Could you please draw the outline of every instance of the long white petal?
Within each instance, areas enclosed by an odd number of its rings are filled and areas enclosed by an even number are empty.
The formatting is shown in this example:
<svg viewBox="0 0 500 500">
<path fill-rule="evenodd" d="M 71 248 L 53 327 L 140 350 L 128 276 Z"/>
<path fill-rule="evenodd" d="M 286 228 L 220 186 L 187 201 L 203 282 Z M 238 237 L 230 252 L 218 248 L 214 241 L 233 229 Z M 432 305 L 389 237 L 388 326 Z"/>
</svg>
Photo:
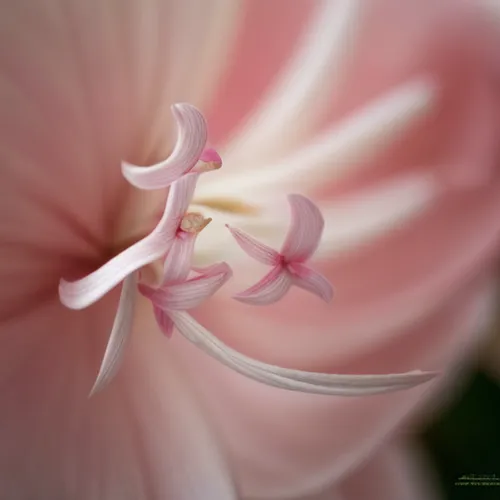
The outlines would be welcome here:
<svg viewBox="0 0 500 500">
<path fill-rule="evenodd" d="M 429 372 L 415 371 L 397 374 L 379 375 L 340 375 L 310 372 L 279 367 L 261 362 L 241 354 L 223 343 L 185 312 L 171 311 L 171 317 L 180 333 L 207 353 L 228 367 L 250 378 L 268 385 L 288 390 L 309 393 L 343 396 L 356 396 L 376 394 L 411 388 L 432 379 L 436 374 Z"/>
<path fill-rule="evenodd" d="M 131 332 L 133 323 L 135 307 L 137 298 L 137 273 L 133 273 L 124 280 L 117 312 L 99 372 L 94 385 L 90 393 L 91 396 L 103 388 L 110 382 L 117 372 L 121 362 L 126 344 Z"/>
<path fill-rule="evenodd" d="M 321 207 L 322 213 L 325 219 L 325 229 L 316 257 L 330 257 L 352 249 L 362 244 L 368 243 L 396 228 L 403 225 L 429 208 L 437 198 L 440 192 L 439 186 L 433 178 L 424 174 L 413 174 L 392 180 L 382 185 L 359 193 L 356 197 Z"/>
<path fill-rule="evenodd" d="M 239 175 L 215 175 L 208 179 L 203 179 L 197 191 L 197 198 L 233 195 L 246 197 L 250 189 L 259 189 L 260 197 L 264 194 L 262 190 L 287 192 L 300 188 L 300 193 L 306 193 L 326 180 L 330 182 L 350 175 L 369 165 L 366 160 L 386 147 L 429 111 L 434 101 L 436 90 L 432 80 L 420 79 L 402 85 L 368 104 L 341 122 L 334 125 L 305 147 L 277 162 L 252 170 L 248 169 Z"/>
<path fill-rule="evenodd" d="M 261 162 L 280 155 L 292 145 L 297 143 L 297 139 L 316 122 L 325 108 L 325 102 L 333 95 L 333 79 L 338 81 L 342 74 L 341 67 L 352 44 L 354 33 L 358 26 L 358 12 L 361 3 L 357 0 L 323 0 L 305 33 L 302 49 L 295 55 L 277 83 L 261 106 L 231 143 L 225 156 L 225 162 L 239 162 L 251 159 L 252 163 Z"/>
</svg>

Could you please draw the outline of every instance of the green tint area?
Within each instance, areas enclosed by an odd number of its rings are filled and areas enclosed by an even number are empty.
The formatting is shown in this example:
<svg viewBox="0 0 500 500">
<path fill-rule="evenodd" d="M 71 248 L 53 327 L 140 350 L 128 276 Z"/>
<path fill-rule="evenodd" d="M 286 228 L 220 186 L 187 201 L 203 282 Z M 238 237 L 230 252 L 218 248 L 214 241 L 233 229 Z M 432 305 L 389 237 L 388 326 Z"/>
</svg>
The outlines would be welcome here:
<svg viewBox="0 0 500 500">
<path fill-rule="evenodd" d="M 500 386 L 483 373 L 477 373 L 472 378 L 468 387 L 458 400 L 451 405 L 422 435 L 425 446 L 439 474 L 446 500 L 500 500 Z"/>
</svg>

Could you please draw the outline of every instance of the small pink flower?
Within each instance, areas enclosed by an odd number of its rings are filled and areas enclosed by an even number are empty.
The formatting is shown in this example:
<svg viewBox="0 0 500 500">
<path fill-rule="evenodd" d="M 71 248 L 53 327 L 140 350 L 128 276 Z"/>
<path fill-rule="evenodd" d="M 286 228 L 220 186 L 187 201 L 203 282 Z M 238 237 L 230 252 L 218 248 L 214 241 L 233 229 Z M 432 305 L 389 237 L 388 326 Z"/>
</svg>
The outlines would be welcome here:
<svg viewBox="0 0 500 500">
<path fill-rule="evenodd" d="M 291 193 L 288 198 L 292 213 L 291 225 L 282 248 L 279 253 L 270 247 L 256 240 L 241 230 L 227 226 L 242 249 L 249 255 L 259 262 L 273 266 L 272 270 L 257 283 L 248 289 L 236 295 L 236 299 L 242 302 L 257 305 L 271 304 L 281 299 L 288 291 L 293 284 L 318 296 L 326 302 L 330 302 L 333 295 L 332 286 L 324 276 L 304 264 L 313 256 L 319 245 L 324 226 L 324 220 L 317 206 L 311 200 L 301 195 Z"/>
</svg>

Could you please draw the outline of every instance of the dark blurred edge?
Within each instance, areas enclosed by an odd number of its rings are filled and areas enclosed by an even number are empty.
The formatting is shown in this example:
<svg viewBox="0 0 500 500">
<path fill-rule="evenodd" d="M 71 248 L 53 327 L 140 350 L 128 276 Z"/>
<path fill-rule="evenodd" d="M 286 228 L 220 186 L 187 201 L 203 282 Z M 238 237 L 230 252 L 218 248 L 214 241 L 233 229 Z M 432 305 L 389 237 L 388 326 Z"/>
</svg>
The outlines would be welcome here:
<svg viewBox="0 0 500 500">
<path fill-rule="evenodd" d="M 437 471 L 446 500 L 500 500 L 500 385 L 483 372 L 473 374 L 465 391 L 420 435 L 431 462 Z M 491 483 L 499 485 L 493 487 Z"/>
</svg>

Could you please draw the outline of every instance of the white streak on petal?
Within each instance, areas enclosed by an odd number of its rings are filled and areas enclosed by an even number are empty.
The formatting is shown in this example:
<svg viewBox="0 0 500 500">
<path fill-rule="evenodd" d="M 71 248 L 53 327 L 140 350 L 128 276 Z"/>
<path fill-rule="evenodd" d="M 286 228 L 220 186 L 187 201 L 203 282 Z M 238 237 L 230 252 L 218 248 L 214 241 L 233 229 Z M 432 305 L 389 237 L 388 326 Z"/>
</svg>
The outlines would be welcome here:
<svg viewBox="0 0 500 500">
<path fill-rule="evenodd" d="M 316 254 L 316 258 L 329 257 L 353 249 L 362 244 L 366 244 L 396 228 L 402 226 L 429 208 L 437 198 L 440 192 L 439 186 L 433 177 L 423 174 L 415 174 L 395 179 L 360 193 L 355 197 L 326 206 L 320 207 L 325 220 L 325 228 L 322 241 Z"/>
<path fill-rule="evenodd" d="M 258 169 L 246 170 L 240 175 L 207 178 L 201 183 L 197 192 L 198 198 L 233 195 L 247 196 L 250 190 L 259 189 L 260 197 L 265 193 L 287 192 L 300 188 L 300 193 L 305 193 L 322 184 L 325 180 L 329 182 L 346 177 L 370 165 L 367 161 L 373 155 L 383 150 L 430 110 L 433 103 L 436 90 L 432 81 L 421 79 L 400 86 L 365 106 L 339 123 L 335 124 L 312 142 L 298 151 L 273 164 L 265 165 Z"/>
<path fill-rule="evenodd" d="M 289 194 L 288 199 L 291 210 L 291 223 L 282 248 L 281 253 L 288 261 L 303 261 L 309 259 L 315 252 L 319 245 L 324 227 L 324 220 L 319 208 L 312 201 L 305 197 L 297 194 Z"/>
<path fill-rule="evenodd" d="M 326 108 L 326 101 L 330 99 L 334 90 L 333 79 L 339 80 L 342 75 L 341 67 L 352 44 L 354 33 L 359 24 L 358 13 L 361 1 L 355 0 L 324 0 L 319 6 L 305 35 L 302 47 L 291 61 L 278 82 L 258 110 L 231 144 L 225 156 L 226 161 L 240 163 L 251 159 L 253 163 L 271 160 L 282 154 L 298 141 L 305 131 L 315 124 Z"/>
<path fill-rule="evenodd" d="M 112 379 L 118 371 L 123 356 L 127 341 L 130 335 L 133 323 L 134 314 L 137 297 L 137 277 L 135 272 L 124 280 L 117 312 L 109 339 L 97 378 L 93 387 L 90 393 L 91 396 L 105 387 Z"/>
<path fill-rule="evenodd" d="M 181 334 L 205 352 L 233 370 L 245 376 L 268 385 L 288 390 L 309 393 L 344 396 L 357 396 L 375 394 L 407 389 L 431 380 L 437 374 L 430 372 L 415 371 L 399 374 L 377 375 L 340 375 L 310 372 L 279 367 L 250 358 L 234 350 L 223 343 L 197 322 L 188 313 L 175 311 L 171 313 L 171 317 L 176 327 Z"/>
</svg>

